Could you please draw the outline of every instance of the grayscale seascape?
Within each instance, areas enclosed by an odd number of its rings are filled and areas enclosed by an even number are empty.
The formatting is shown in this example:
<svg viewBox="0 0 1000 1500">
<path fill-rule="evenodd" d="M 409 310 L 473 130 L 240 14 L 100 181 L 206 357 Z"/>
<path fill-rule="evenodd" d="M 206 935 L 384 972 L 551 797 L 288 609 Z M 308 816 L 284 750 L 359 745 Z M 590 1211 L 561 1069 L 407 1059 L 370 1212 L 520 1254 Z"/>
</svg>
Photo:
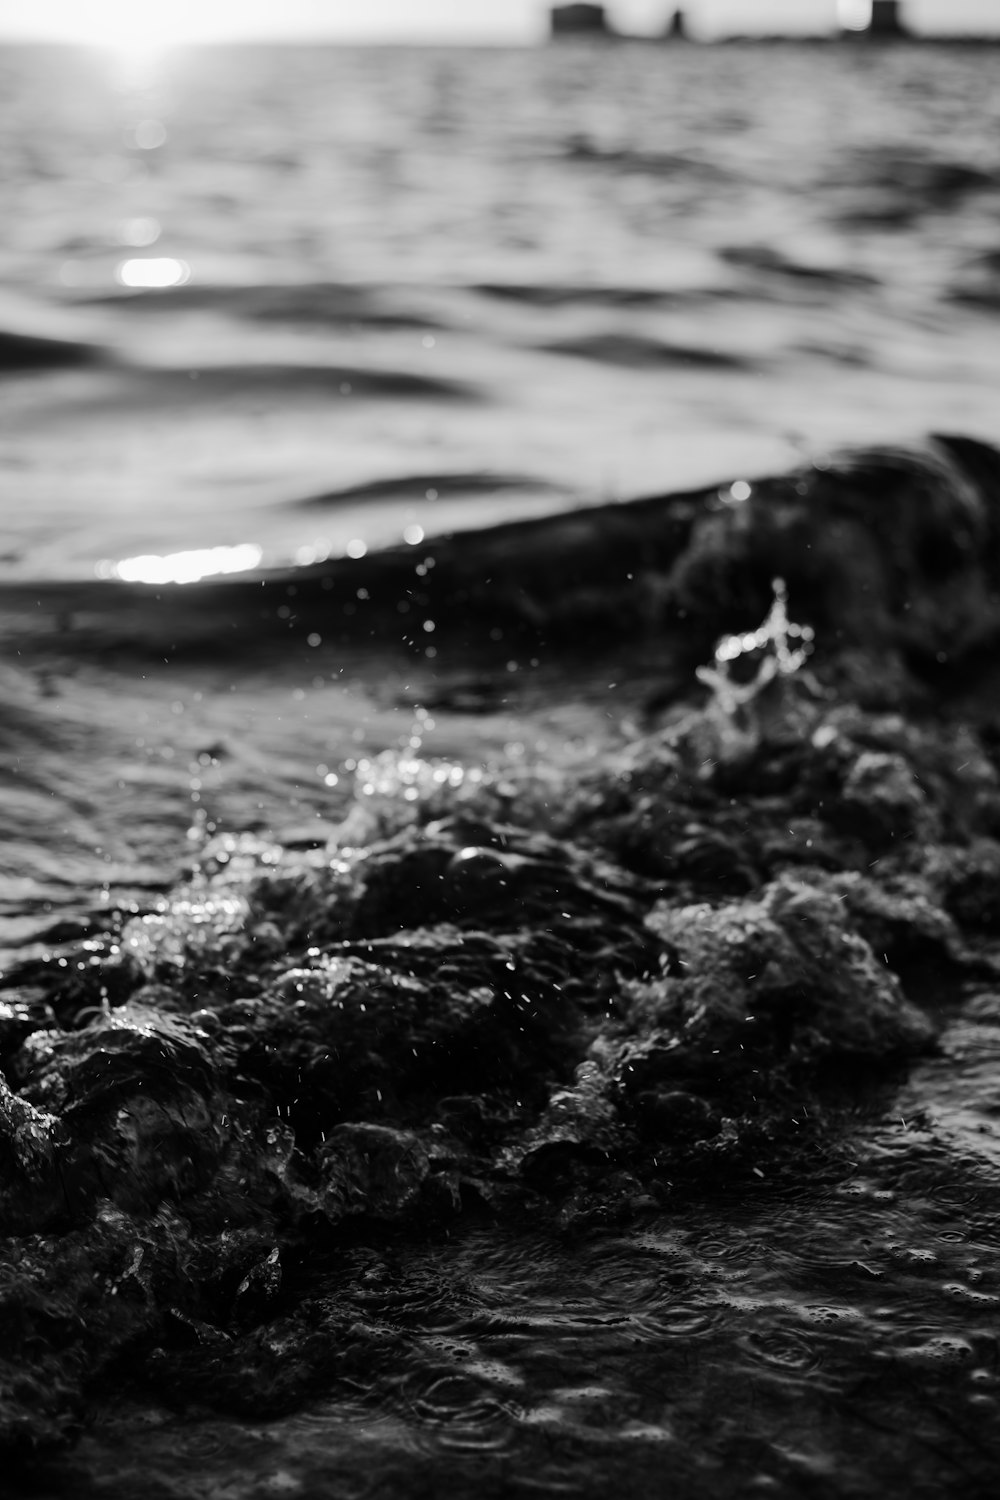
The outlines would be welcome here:
<svg viewBox="0 0 1000 1500">
<path fill-rule="evenodd" d="M 983 1500 L 1000 1484 L 1000 444 L 1000 50 L 984 44 L 746 43 L 719 46 L 568 43 L 547 48 L 217 47 L 132 60 L 70 48 L 0 47 L 0 1435 L 7 1495 L 117 1500 L 399 1499 L 522 1496 Z"/>
</svg>

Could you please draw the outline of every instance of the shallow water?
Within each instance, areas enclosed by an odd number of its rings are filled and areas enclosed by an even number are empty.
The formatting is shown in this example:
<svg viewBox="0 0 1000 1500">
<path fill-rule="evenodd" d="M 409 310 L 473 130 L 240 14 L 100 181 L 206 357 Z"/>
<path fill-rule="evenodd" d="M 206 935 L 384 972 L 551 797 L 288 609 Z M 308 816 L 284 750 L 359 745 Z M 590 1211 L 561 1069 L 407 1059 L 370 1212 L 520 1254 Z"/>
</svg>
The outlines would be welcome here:
<svg viewBox="0 0 1000 1500">
<path fill-rule="evenodd" d="M 87 1495 L 189 1495 L 211 1500 L 284 1494 L 412 1495 L 417 1494 L 605 1494 L 611 1484 L 645 1495 L 669 1484 L 685 1495 L 988 1495 L 995 1479 L 1000 1361 L 997 1343 L 997 1175 L 983 1166 L 973 1140 L 943 1152 L 921 1127 L 887 1119 L 856 1141 L 840 1181 L 773 1194 L 766 1184 L 677 1203 L 668 1215 L 562 1241 L 521 1228 L 489 1225 L 426 1241 L 347 1250 L 318 1275 L 324 1294 L 356 1318 L 341 1353 L 344 1370 L 330 1394 L 297 1414 L 265 1424 L 219 1420 L 194 1405 L 178 1413 L 138 1398 L 107 1411 L 67 1464 L 34 1479 Z"/>
<path fill-rule="evenodd" d="M 683 1167 L 674 1183 L 669 1150 L 656 1184 L 661 1203 L 554 1225 L 548 1212 L 480 1212 L 416 1226 L 349 1225 L 292 1267 L 296 1302 L 278 1303 L 262 1326 L 248 1396 L 241 1402 L 227 1379 L 221 1416 L 195 1363 L 188 1385 L 174 1345 L 118 1360 L 92 1391 L 92 1415 L 71 1452 L 19 1468 L 12 1494 L 153 1495 L 225 1500 L 281 1494 L 545 1494 L 657 1493 L 666 1481 L 684 1495 L 990 1495 L 997 1468 L 1000 1146 L 996 1123 L 1000 1010 L 995 983 L 936 976 L 924 998 L 942 1031 L 934 1056 L 875 1076 L 843 1070 L 836 1116 L 796 1168 L 763 1150 L 726 1179 L 695 1183 Z M 439 753 L 447 746 L 460 760 L 423 759 L 423 742 L 386 758 L 337 760 L 340 780 L 295 809 L 300 829 L 276 825 L 287 789 L 271 785 L 263 824 L 276 843 L 255 847 L 264 868 L 305 862 L 321 883 L 327 863 L 361 858 L 343 842 L 385 816 L 391 825 L 428 815 L 406 798 L 410 787 L 448 806 L 440 769 L 473 816 L 497 776 L 509 778 L 500 800 L 523 817 L 554 767 L 551 755 L 529 762 L 485 720 L 475 758 L 466 721 L 444 712 L 442 740 L 424 710 L 412 722 Z M 148 917 L 125 927 L 133 956 L 143 964 L 213 969 L 212 945 L 253 925 L 225 870 L 246 855 L 199 824 L 195 805 L 192 850 L 218 887 L 183 887 L 165 896 L 131 887 Z M 559 791 L 598 766 L 596 717 L 584 691 L 576 711 L 577 750 L 561 741 L 550 818 L 560 827 Z M 193 764 L 207 809 L 235 829 L 251 766 Z M 419 881 L 399 909 L 402 945 L 419 942 Z M 811 1131 L 812 1096 L 790 1104 L 785 1129 Z M 611 767 L 628 746 L 628 733 L 604 731 L 602 755 Z M 87 952 L 55 935 L 19 956 Z M 303 1298 L 318 1347 L 306 1356 L 307 1377 L 294 1374 L 303 1358 Z M 162 810 L 150 829 L 149 867 L 163 876 L 151 843 L 172 826 Z M 521 702 L 521 733 L 556 711 Z M 497 763 L 476 791 L 484 761 Z"/>
</svg>

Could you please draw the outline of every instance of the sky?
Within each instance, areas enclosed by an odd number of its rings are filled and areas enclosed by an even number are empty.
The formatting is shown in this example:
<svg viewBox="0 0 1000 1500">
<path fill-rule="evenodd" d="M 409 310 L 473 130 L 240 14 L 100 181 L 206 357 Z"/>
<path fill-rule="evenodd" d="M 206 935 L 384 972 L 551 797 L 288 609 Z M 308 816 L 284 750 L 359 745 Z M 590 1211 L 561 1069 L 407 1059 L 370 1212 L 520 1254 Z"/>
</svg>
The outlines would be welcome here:
<svg viewBox="0 0 1000 1500">
<path fill-rule="evenodd" d="M 545 35 L 545 0 L 26 0 L 0 0 L 0 37 L 94 42 L 122 46 L 234 38 L 283 37 L 530 42 Z M 693 28 L 706 36 L 731 31 L 821 31 L 835 24 L 838 4 L 856 8 L 860 0 L 686 0 Z M 905 14 L 915 30 L 1000 32 L 1000 0 L 903 0 Z M 612 18 L 619 29 L 640 32 L 658 29 L 673 6 L 670 0 L 605 0 Z"/>
</svg>

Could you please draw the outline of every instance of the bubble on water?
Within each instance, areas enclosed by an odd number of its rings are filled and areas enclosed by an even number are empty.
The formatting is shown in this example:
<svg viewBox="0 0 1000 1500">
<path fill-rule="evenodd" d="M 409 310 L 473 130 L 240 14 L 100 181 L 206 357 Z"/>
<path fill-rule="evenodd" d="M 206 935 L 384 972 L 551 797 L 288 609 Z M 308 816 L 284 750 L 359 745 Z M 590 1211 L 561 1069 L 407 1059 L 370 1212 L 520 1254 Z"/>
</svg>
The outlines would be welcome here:
<svg viewBox="0 0 1000 1500">
<path fill-rule="evenodd" d="M 468 1364 L 466 1368 L 470 1376 L 497 1385 L 523 1389 L 525 1382 L 523 1377 L 508 1365 L 500 1361 L 480 1358 Z"/>
<path fill-rule="evenodd" d="M 958 1334 L 930 1329 L 914 1329 L 900 1335 L 891 1342 L 890 1349 L 894 1358 L 919 1365 L 963 1365 L 974 1358 L 974 1347 L 968 1339 Z"/>
<path fill-rule="evenodd" d="M 797 1308 L 798 1316 L 808 1323 L 830 1326 L 863 1320 L 864 1316 L 860 1310 L 851 1306 L 835 1305 L 804 1305 Z"/>
<path fill-rule="evenodd" d="M 436 1335 L 424 1335 L 421 1341 L 424 1348 L 430 1348 L 445 1356 L 455 1360 L 465 1362 L 473 1358 L 476 1353 L 476 1346 L 469 1342 L 464 1342 L 455 1338 Z"/>
<path fill-rule="evenodd" d="M 1000 1304 L 1000 1297 L 987 1293 L 978 1291 L 961 1283 L 946 1283 L 941 1289 L 945 1294 L 957 1299 L 980 1305 L 995 1306 Z"/>
</svg>

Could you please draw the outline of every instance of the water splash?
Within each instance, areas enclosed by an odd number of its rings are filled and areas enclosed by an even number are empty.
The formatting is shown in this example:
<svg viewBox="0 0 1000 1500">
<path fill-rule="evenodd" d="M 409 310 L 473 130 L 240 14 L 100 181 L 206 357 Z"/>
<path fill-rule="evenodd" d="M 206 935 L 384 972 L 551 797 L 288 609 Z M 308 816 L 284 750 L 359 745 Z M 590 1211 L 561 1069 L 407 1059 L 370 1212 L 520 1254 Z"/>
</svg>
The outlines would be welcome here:
<svg viewBox="0 0 1000 1500">
<path fill-rule="evenodd" d="M 783 579 L 777 577 L 772 583 L 774 598 L 767 616 L 756 630 L 742 634 L 723 636 L 716 646 L 712 665 L 697 667 L 695 676 L 712 689 L 724 711 L 731 714 L 758 696 L 768 683 L 779 677 L 790 677 L 800 670 L 813 650 L 814 631 L 811 626 L 798 624 L 790 620 L 787 607 L 787 590 Z M 755 673 L 749 681 L 739 682 L 732 675 L 732 664 L 760 652 Z"/>
<path fill-rule="evenodd" d="M 683 726 L 679 741 L 680 748 L 695 756 L 703 774 L 710 774 L 717 764 L 733 763 L 753 754 L 762 743 L 767 743 L 780 723 L 783 732 L 801 718 L 789 694 L 806 699 L 800 688 L 813 686 L 799 673 L 813 650 L 814 632 L 811 626 L 796 623 L 789 618 L 785 580 L 776 577 L 772 584 L 774 598 L 766 618 L 754 631 L 723 636 L 716 646 L 711 664 L 698 667 L 695 675 L 712 693 L 703 711 Z"/>
</svg>

